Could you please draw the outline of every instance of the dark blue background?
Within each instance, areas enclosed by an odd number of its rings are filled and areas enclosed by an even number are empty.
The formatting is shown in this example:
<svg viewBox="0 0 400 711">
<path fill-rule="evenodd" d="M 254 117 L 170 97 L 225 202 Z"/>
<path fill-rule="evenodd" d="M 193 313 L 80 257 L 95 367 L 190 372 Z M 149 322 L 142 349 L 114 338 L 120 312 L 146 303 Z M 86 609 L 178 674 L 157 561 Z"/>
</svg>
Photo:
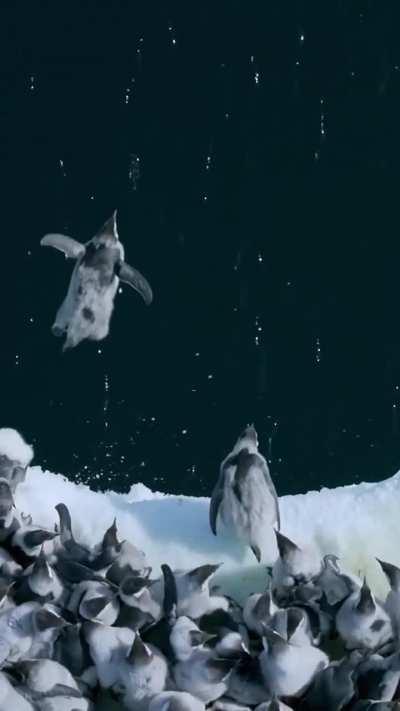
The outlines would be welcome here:
<svg viewBox="0 0 400 711">
<path fill-rule="evenodd" d="M 175 3 L 157 2 L 14 3 L 1 9 L 0 132 L 2 206 L 1 267 L 0 423 L 19 428 L 35 445 L 38 464 L 99 486 L 121 489 L 138 480 L 161 490 L 208 494 L 221 461 L 244 423 L 254 420 L 280 493 L 390 476 L 400 465 L 398 409 L 400 380 L 399 291 L 400 83 L 399 2 L 366 1 L 230 2 Z M 65 355 L 49 329 L 66 289 L 72 265 L 55 252 L 39 249 L 39 239 L 47 231 L 64 231 L 85 242 L 118 206 L 119 230 L 129 260 L 149 278 L 156 296 L 149 310 L 127 287 L 118 297 L 110 337 L 101 344 L 85 343 Z M 130 164 L 138 156 L 141 175 L 132 180 Z"/>
</svg>

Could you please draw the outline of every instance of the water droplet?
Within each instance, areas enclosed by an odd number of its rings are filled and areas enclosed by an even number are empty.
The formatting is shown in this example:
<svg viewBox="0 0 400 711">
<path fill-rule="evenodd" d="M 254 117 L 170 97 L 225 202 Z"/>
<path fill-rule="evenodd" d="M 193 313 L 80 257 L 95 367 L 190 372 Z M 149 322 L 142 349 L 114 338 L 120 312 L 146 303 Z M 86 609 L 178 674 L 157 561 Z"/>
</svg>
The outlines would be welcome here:
<svg viewBox="0 0 400 711">
<path fill-rule="evenodd" d="M 132 190 L 136 190 L 138 185 L 139 180 L 141 175 L 140 166 L 140 158 L 136 153 L 131 153 L 129 161 L 129 172 L 128 176 L 131 186 Z"/>
<path fill-rule="evenodd" d="M 315 357 L 316 363 L 318 363 L 319 364 L 321 360 L 321 353 L 320 340 L 318 336 L 316 339 L 316 353 Z"/>
</svg>

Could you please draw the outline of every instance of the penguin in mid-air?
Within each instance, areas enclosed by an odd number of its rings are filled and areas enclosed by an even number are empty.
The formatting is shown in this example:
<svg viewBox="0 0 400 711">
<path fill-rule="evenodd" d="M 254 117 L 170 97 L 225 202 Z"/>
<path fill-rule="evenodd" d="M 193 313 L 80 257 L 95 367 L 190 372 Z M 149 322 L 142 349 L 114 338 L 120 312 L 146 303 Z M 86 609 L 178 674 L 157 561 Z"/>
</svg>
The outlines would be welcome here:
<svg viewBox="0 0 400 711">
<path fill-rule="evenodd" d="M 124 249 L 119 239 L 116 220 L 116 210 L 92 239 L 84 245 L 72 238 L 61 234 L 46 234 L 39 243 L 43 246 L 50 246 L 63 252 L 67 258 L 76 260 L 67 294 L 57 313 L 56 319 L 52 327 L 53 335 L 60 337 L 67 335 L 63 350 L 75 347 L 84 339 L 99 341 L 108 336 L 115 297 L 120 280 L 138 291 L 147 305 L 151 304 L 153 297 L 152 290 L 148 282 L 139 272 L 124 261 Z"/>
<path fill-rule="evenodd" d="M 221 464 L 220 475 L 211 497 L 209 515 L 211 531 L 217 536 L 217 523 L 229 533 L 250 547 L 260 563 L 263 553 L 263 545 L 271 535 L 274 527 L 280 528 L 279 504 L 275 488 L 271 478 L 266 460 L 258 451 L 258 435 L 252 424 L 246 427 L 238 439 L 232 451 Z"/>
</svg>

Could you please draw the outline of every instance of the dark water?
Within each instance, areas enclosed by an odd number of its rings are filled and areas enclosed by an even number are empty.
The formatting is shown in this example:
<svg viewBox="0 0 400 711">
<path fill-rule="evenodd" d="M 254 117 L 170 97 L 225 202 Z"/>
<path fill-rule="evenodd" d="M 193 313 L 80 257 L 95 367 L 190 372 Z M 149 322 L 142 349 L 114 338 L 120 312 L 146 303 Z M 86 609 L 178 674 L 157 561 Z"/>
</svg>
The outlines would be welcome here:
<svg viewBox="0 0 400 711">
<path fill-rule="evenodd" d="M 255 421 L 280 493 L 387 477 L 399 468 L 400 346 L 399 325 L 400 55 L 398 2 L 255 2 L 165 3 L 87 2 L 62 10 L 58 3 L 17 4 L 1 8 L 1 103 L 0 124 L 2 189 L 1 272 L 0 421 L 21 430 L 35 445 L 38 463 L 101 487 L 123 488 L 138 480 L 161 490 L 208 494 L 220 462 L 245 422 Z M 110 338 L 100 344 L 86 343 L 65 354 L 49 329 L 66 289 L 71 267 L 60 254 L 38 247 L 43 233 L 62 230 L 85 242 L 117 206 L 119 210 L 119 231 L 129 260 L 147 276 L 155 291 L 154 305 L 147 309 L 135 293 L 125 287 L 117 300 Z"/>
</svg>

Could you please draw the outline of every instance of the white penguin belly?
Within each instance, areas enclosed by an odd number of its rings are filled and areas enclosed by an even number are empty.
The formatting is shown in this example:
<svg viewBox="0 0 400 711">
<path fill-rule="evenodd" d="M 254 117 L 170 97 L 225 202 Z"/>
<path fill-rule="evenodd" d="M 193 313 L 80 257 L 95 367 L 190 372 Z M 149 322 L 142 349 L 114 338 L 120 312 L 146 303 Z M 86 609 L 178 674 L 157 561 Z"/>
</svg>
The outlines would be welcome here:
<svg viewBox="0 0 400 711">
<path fill-rule="evenodd" d="M 67 295 L 57 314 L 54 327 L 67 333 L 66 347 L 73 347 L 79 344 L 83 339 L 96 340 L 102 340 L 109 334 L 110 321 L 114 305 L 114 300 L 120 280 L 115 276 L 111 284 L 104 286 L 100 283 L 98 270 L 80 265 L 74 270 Z"/>
<path fill-rule="evenodd" d="M 221 507 L 221 520 L 226 531 L 233 534 L 246 544 L 250 545 L 256 542 L 262 542 L 263 538 L 271 534 L 271 530 L 276 521 L 276 513 L 274 497 L 269 490 L 262 474 L 256 470 L 250 472 L 240 487 L 240 500 L 235 492 L 233 476 L 232 483 L 225 487 L 224 498 Z"/>
</svg>

